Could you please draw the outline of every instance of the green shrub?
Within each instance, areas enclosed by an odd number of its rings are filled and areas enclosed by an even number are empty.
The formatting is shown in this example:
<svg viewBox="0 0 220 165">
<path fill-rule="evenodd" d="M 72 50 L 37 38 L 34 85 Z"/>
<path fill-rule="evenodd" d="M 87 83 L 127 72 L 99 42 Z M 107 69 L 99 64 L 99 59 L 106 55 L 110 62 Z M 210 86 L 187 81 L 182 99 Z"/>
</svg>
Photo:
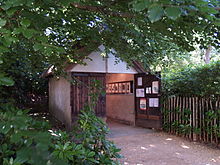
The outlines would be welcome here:
<svg viewBox="0 0 220 165">
<path fill-rule="evenodd" d="M 178 70 L 172 71 L 168 73 L 163 74 L 163 93 L 166 95 L 195 95 L 202 96 L 219 95 L 220 93 L 220 61 L 205 65 L 195 66 L 187 66 Z"/>
<path fill-rule="evenodd" d="M 79 119 L 75 127 L 75 131 L 73 131 L 78 133 L 73 137 L 78 141 L 79 139 L 79 143 L 83 145 L 82 146 L 90 151 L 91 152 L 87 154 L 93 155 L 93 158 L 95 163 L 100 164 L 118 164 L 117 159 L 121 156 L 117 153 L 120 151 L 111 141 L 107 140 L 106 141 L 106 136 L 109 131 L 107 127 L 103 121 L 95 115 L 94 111 L 92 110 L 90 106 L 86 106 L 85 108 L 79 116 Z M 91 160 L 93 163 L 93 159 L 89 159 L 86 163 L 87 165 Z M 114 161 L 111 160 L 116 160 Z"/>
<path fill-rule="evenodd" d="M 26 164 L 44 164 L 51 159 L 52 159 L 51 155 L 52 137 L 48 131 L 50 127 L 48 123 L 43 121 L 38 121 L 33 119 L 27 115 L 28 111 L 21 110 L 16 108 L 10 104 L 5 104 L 0 106 L 0 164 L 7 165 L 11 164 L 15 165 Z"/>
<path fill-rule="evenodd" d="M 108 141 L 105 136 L 107 132 L 107 128 L 103 122 L 95 116 L 91 109 L 85 109 L 80 116 L 75 132 L 68 133 L 61 131 L 56 131 L 52 130 L 48 122 L 34 119 L 28 115 L 28 111 L 15 108 L 12 104 L 0 105 L 0 164 L 7 165 L 60 165 L 77 164 L 81 165 L 88 164 L 117 164 L 116 158 L 120 156 L 116 153 L 120 151 L 114 145 L 114 144 Z"/>
</svg>

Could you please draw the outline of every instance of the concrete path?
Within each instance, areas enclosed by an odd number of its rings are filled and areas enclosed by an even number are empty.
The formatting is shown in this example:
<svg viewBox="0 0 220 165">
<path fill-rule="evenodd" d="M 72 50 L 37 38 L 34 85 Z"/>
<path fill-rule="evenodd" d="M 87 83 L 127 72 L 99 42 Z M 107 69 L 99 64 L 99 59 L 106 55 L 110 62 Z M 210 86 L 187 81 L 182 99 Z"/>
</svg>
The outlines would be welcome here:
<svg viewBox="0 0 220 165">
<path fill-rule="evenodd" d="M 115 142 L 118 147 L 122 149 L 121 154 L 125 157 L 121 159 L 121 163 L 125 165 L 220 165 L 220 149 L 213 148 L 197 143 L 188 141 L 182 138 L 171 135 L 161 132 L 157 132 L 153 130 L 129 126 L 116 123 L 109 123 L 110 130 L 109 139 Z"/>
</svg>

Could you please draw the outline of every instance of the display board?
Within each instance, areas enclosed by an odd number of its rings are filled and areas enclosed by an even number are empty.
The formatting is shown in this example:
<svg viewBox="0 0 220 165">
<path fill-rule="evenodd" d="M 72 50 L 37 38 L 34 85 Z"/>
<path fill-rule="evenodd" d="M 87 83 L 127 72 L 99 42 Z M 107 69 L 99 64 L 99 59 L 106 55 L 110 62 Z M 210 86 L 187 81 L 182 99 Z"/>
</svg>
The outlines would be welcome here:
<svg viewBox="0 0 220 165">
<path fill-rule="evenodd" d="M 150 128 L 161 128 L 161 120 L 160 99 L 160 87 L 161 85 L 160 76 L 151 74 L 136 74 L 135 77 L 134 87 L 135 93 L 135 102 L 136 112 L 136 125 L 139 126 Z"/>
</svg>

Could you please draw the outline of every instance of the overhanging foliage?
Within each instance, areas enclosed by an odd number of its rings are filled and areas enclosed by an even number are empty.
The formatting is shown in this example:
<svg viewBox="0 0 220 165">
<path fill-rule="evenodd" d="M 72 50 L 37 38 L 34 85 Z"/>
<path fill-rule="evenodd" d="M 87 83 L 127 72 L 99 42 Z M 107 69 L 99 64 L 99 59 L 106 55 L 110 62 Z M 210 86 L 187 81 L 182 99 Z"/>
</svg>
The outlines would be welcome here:
<svg viewBox="0 0 220 165">
<path fill-rule="evenodd" d="M 36 62 L 44 60 L 44 61 L 58 66 L 62 65 L 67 61 L 78 62 L 81 56 L 78 49 L 85 46 L 94 50 L 94 45 L 91 43 L 102 43 L 108 48 L 114 48 L 123 59 L 129 61 L 136 59 L 145 63 L 149 63 L 156 60 L 160 57 L 172 50 L 173 44 L 177 45 L 179 50 L 192 50 L 195 43 L 201 44 L 204 47 L 210 44 L 217 46 L 219 42 L 219 37 L 218 33 L 219 29 L 218 8 L 218 1 L 214 0 L 206 2 L 202 0 L 190 1 L 174 1 L 170 0 L 160 1 L 146 1 L 142 0 L 126 1 L 116 1 L 118 0 L 106 1 L 70 0 L 60 1 L 44 0 L 46 1 L 28 0 L 2 0 L 0 10 L 1 15 L 0 22 L 0 33 L 1 37 L 0 42 L 0 58 L 4 65 L 5 58 L 9 55 L 15 55 L 12 53 L 18 49 L 18 44 L 28 50 L 30 59 L 37 53 L 40 58 L 35 58 Z"/>
</svg>

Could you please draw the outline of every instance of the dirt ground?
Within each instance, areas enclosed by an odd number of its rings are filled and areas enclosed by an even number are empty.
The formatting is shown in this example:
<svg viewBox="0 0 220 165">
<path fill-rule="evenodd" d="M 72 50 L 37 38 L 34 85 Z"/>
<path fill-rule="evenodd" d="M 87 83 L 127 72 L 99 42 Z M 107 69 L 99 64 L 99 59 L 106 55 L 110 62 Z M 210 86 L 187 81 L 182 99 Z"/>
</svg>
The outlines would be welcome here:
<svg viewBox="0 0 220 165">
<path fill-rule="evenodd" d="M 118 147 L 122 149 L 121 154 L 125 157 L 121 159 L 121 163 L 125 165 L 220 165 L 220 149 L 214 148 L 198 143 L 188 141 L 182 138 L 167 134 L 168 133 L 159 132 L 149 129 L 134 127 L 116 123 L 112 122 L 109 124 L 110 130 L 109 139 L 115 142 Z"/>
</svg>

